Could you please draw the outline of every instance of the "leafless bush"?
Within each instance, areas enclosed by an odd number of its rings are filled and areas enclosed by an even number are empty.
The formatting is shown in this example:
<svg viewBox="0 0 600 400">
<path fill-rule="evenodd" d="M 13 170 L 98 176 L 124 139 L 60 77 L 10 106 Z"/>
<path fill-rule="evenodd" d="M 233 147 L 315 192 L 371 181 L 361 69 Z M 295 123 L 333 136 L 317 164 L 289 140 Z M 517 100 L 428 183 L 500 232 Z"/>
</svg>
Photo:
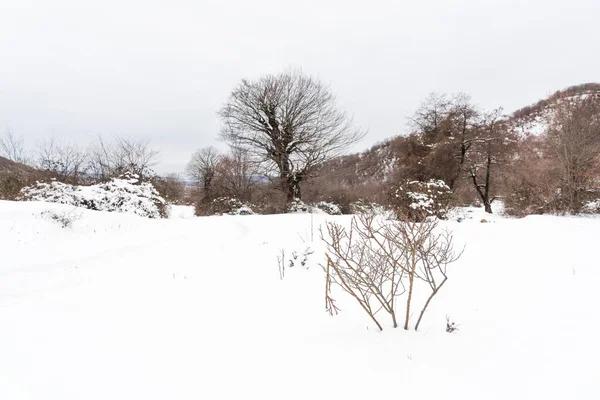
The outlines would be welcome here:
<svg viewBox="0 0 600 400">
<path fill-rule="evenodd" d="M 353 297 L 379 329 L 384 329 L 376 316 L 382 309 L 389 314 L 394 328 L 398 327 L 398 298 L 406 293 L 406 301 L 404 329 L 409 329 L 413 298 L 418 282 L 424 283 L 429 290 L 429 294 L 422 307 L 414 327 L 417 330 L 430 303 L 447 280 L 447 265 L 457 260 L 461 256 L 453 251 L 453 235 L 447 231 L 439 231 L 437 221 L 413 222 L 405 219 L 392 221 L 378 219 L 372 215 L 365 214 L 353 218 L 350 227 L 346 228 L 336 223 L 328 222 L 325 231 L 321 230 L 321 239 L 326 243 L 326 310 L 331 314 L 339 312 L 331 293 L 332 286 L 338 287 Z"/>
<path fill-rule="evenodd" d="M 338 286 L 355 299 L 380 330 L 384 329 L 376 316 L 381 309 L 390 315 L 394 327 L 398 327 L 396 315 L 396 299 L 405 292 L 405 287 L 403 277 L 405 270 L 400 263 L 405 249 L 388 234 L 386 225 L 376 223 L 374 216 L 366 214 L 353 218 L 349 229 L 333 222 L 327 222 L 326 231 L 320 230 L 320 236 L 327 246 L 326 283 L 326 308 L 331 313 L 338 311 L 330 292 L 332 285 Z"/>
<path fill-rule="evenodd" d="M 408 281 L 408 293 L 404 329 L 408 329 L 415 283 L 417 279 L 428 286 L 430 293 L 421 310 L 414 329 L 417 330 L 430 303 L 447 280 L 447 265 L 456 261 L 462 253 L 454 253 L 453 235 L 447 230 L 439 230 L 437 220 L 431 219 L 420 223 L 406 220 L 394 222 L 389 233 L 401 243 L 404 248 L 402 264 L 406 270 Z"/>
<path fill-rule="evenodd" d="M 451 333 L 452 333 L 458 330 L 458 326 L 455 322 L 451 322 L 449 317 L 447 315 L 446 317 L 446 332 Z"/>
</svg>

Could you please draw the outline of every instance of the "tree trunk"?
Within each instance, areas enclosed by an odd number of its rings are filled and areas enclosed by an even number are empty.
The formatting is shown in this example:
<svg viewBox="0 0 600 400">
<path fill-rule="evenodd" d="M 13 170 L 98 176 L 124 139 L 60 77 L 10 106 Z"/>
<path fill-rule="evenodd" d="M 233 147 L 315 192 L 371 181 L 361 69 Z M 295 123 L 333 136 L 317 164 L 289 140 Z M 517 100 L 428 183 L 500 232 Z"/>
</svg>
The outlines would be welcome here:
<svg viewBox="0 0 600 400">
<path fill-rule="evenodd" d="M 484 204 L 484 208 L 486 213 L 490 213 L 490 214 L 494 213 L 492 211 L 491 205 L 488 200 Z"/>
<path fill-rule="evenodd" d="M 301 191 L 300 186 L 301 178 L 297 174 L 293 174 L 287 178 L 287 201 L 288 203 L 292 202 L 296 200 L 301 200 Z"/>
</svg>

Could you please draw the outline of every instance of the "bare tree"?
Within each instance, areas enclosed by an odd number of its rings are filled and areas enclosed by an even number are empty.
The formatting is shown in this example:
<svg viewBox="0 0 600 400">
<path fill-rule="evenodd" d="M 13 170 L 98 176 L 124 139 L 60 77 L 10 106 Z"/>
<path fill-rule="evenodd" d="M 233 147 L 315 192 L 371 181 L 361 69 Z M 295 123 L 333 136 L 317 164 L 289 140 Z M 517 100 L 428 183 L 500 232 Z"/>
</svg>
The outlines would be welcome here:
<svg viewBox="0 0 600 400">
<path fill-rule="evenodd" d="M 488 113 L 483 116 L 479 125 L 478 132 L 471 142 L 472 147 L 470 153 L 465 162 L 465 169 L 487 213 L 492 213 L 491 203 L 497 198 L 493 194 L 493 183 L 497 185 L 502 166 L 506 164 L 511 149 L 514 149 L 516 139 L 508 127 L 505 120 L 502 119 L 502 109 L 497 109 L 492 112 Z"/>
<path fill-rule="evenodd" d="M 229 143 L 248 147 L 258 159 L 272 165 L 278 173 L 282 188 L 286 191 L 288 202 L 301 198 L 300 183 L 308 178 L 314 167 L 326 160 L 345 151 L 349 146 L 362 138 L 364 133 L 352 127 L 352 120 L 336 108 L 335 99 L 329 88 L 317 80 L 298 71 L 287 71 L 276 75 L 267 75 L 255 81 L 244 80 L 232 93 L 229 99 L 219 112 L 224 122 L 221 138 Z"/>
<path fill-rule="evenodd" d="M 113 176 L 115 172 L 116 159 L 115 148 L 111 143 L 107 143 L 101 136 L 98 136 L 98 140 L 88 148 L 88 159 L 87 166 L 88 172 L 92 178 L 103 181 Z"/>
<path fill-rule="evenodd" d="M 187 165 L 185 170 L 188 177 L 192 179 L 197 185 L 202 187 L 204 194 L 204 201 L 212 200 L 213 196 L 213 184 L 219 163 L 221 161 L 222 157 L 218 150 L 211 146 L 197 150 L 192 156 L 192 158 Z"/>
<path fill-rule="evenodd" d="M 89 172 L 95 179 L 104 180 L 108 178 L 128 172 L 139 175 L 141 179 L 151 177 L 155 174 L 152 169 L 158 162 L 159 158 L 159 151 L 150 147 L 150 141 L 116 138 L 111 142 L 107 142 L 100 135 L 97 142 L 88 149 L 88 155 L 87 168 Z"/>
<path fill-rule="evenodd" d="M 477 126 L 477 121 L 480 113 L 477 109 L 471 102 L 471 98 L 465 94 L 459 94 L 454 97 L 451 112 L 452 123 L 453 127 L 451 135 L 451 141 L 456 144 L 459 152 L 457 157 L 458 165 L 455 169 L 453 176 L 448 184 L 451 189 L 454 189 L 457 180 L 460 176 L 467 158 L 467 154 L 471 147 L 473 142 Z"/>
<path fill-rule="evenodd" d="M 233 146 L 229 154 L 222 156 L 216 168 L 216 180 L 217 190 L 228 196 L 247 201 L 251 201 L 252 189 L 259 181 L 257 165 L 251 160 L 247 149 L 237 146 Z"/>
<path fill-rule="evenodd" d="M 564 99 L 558 106 L 548 132 L 548 140 L 554 155 L 562 167 L 563 171 L 563 179 L 561 190 L 566 202 L 565 206 L 569 211 L 578 212 L 581 208 L 583 200 L 582 196 L 600 173 L 600 101 L 596 97 L 590 96 L 589 98 L 579 101 L 571 101 Z"/>
<path fill-rule="evenodd" d="M 11 130 L 7 130 L 2 138 L 0 136 L 0 156 L 4 157 L 12 161 L 24 164 L 26 164 L 29 162 L 29 158 L 27 156 L 24 145 L 24 140 L 22 136 L 16 136 Z"/>
<path fill-rule="evenodd" d="M 455 189 L 458 180 L 461 176 L 468 152 L 472 144 L 476 129 L 479 112 L 467 94 L 459 93 L 449 98 L 445 95 L 430 94 L 410 120 L 417 136 L 425 147 L 421 150 L 426 150 L 417 163 L 425 166 L 425 174 L 421 176 L 406 177 L 410 179 L 443 179 L 451 189 Z"/>
<path fill-rule="evenodd" d="M 116 137 L 115 142 L 115 170 L 119 173 L 130 172 L 139 175 L 141 179 L 150 177 L 155 174 L 152 168 L 158 164 L 159 160 L 159 151 L 150 147 L 150 141 L 128 139 Z"/>
<path fill-rule="evenodd" d="M 449 110 L 451 106 L 451 102 L 445 94 L 434 93 L 430 93 L 426 99 L 421 104 L 419 108 L 410 119 L 409 117 L 410 125 L 418 132 L 431 137 L 436 137 L 443 134 L 443 132 L 448 130 L 449 127 L 447 123 Z"/>
<path fill-rule="evenodd" d="M 85 172 L 86 151 L 81 149 L 77 145 L 64 143 L 53 138 L 42 143 L 38 148 L 37 161 L 38 168 L 51 173 L 62 179 L 71 179 L 77 182 Z"/>
</svg>

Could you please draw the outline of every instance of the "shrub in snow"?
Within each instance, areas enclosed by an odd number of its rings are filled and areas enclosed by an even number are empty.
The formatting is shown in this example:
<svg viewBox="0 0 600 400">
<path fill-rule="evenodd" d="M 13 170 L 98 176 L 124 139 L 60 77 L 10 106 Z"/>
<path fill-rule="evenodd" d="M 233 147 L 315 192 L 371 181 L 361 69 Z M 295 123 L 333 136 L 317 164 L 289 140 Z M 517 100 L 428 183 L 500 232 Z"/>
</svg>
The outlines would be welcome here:
<svg viewBox="0 0 600 400">
<path fill-rule="evenodd" d="M 108 182 L 89 186 L 76 186 L 55 181 L 48 183 L 37 182 L 34 186 L 22 188 L 19 200 L 44 201 L 69 205 L 86 208 L 92 210 L 126 213 L 130 213 L 149 218 L 158 218 L 166 216 L 165 202 L 150 182 L 141 182 L 138 176 L 133 174 L 125 174 Z"/>
<path fill-rule="evenodd" d="M 451 333 L 452 333 L 458 330 L 458 326 L 455 322 L 451 322 L 449 317 L 447 315 L 446 320 L 446 332 Z"/>
<path fill-rule="evenodd" d="M 349 228 L 329 221 L 320 232 L 326 247 L 326 257 L 327 263 L 325 267 L 326 283 L 325 298 L 326 310 L 332 315 L 339 311 L 332 294 L 332 289 L 336 288 L 350 294 L 380 330 L 384 329 L 377 314 L 381 309 L 390 316 L 393 328 L 399 327 L 399 313 L 405 311 L 403 329 L 408 330 L 411 319 L 416 318 L 414 329 L 418 330 L 428 306 L 447 280 L 447 266 L 457 260 L 461 254 L 454 252 L 452 233 L 438 230 L 438 220 L 430 219 L 423 222 L 417 222 L 401 220 L 384 220 L 372 214 L 362 214 L 353 218 Z M 414 313 L 416 305 L 415 299 L 425 299 L 419 306 L 420 310 L 419 314 Z M 400 306 L 400 296 L 405 296 L 406 306 Z M 422 292 L 421 288 L 428 288 L 430 293 Z"/>
<path fill-rule="evenodd" d="M 308 247 L 306 247 L 300 252 L 294 249 L 291 253 L 291 257 L 287 258 L 285 249 L 280 249 L 280 253 L 277 258 L 278 263 L 278 267 L 280 278 L 282 280 L 285 276 L 286 264 L 287 268 L 300 267 L 307 269 L 309 268 L 307 265 L 309 261 L 309 257 L 315 253 Z"/>
<path fill-rule="evenodd" d="M 588 213 L 600 214 L 600 199 L 596 200 L 587 202 L 583 207 L 583 212 Z"/>
<path fill-rule="evenodd" d="M 379 215 L 386 214 L 385 208 L 381 205 L 376 203 L 370 202 L 363 200 L 357 200 L 359 201 L 352 202 L 349 207 L 352 214 L 374 214 Z"/>
<path fill-rule="evenodd" d="M 75 213 L 74 211 L 70 212 L 61 212 L 53 210 L 45 210 L 40 213 L 41 216 L 48 219 L 58 223 L 63 228 L 71 228 L 74 221 L 75 221 L 81 218 L 81 215 Z"/>
<path fill-rule="evenodd" d="M 212 202 L 197 202 L 195 209 L 195 214 L 199 216 L 216 215 L 253 215 L 256 213 L 253 211 L 254 205 L 242 201 L 236 198 L 226 197 L 215 198 Z"/>
<path fill-rule="evenodd" d="M 288 204 L 287 207 L 287 212 L 290 213 L 304 213 L 309 212 L 309 206 L 302 201 L 303 200 L 296 199 Z"/>
<path fill-rule="evenodd" d="M 333 215 L 342 215 L 342 212 L 339 206 L 333 203 L 331 203 L 322 201 L 317 203 L 316 202 L 313 207 L 326 213 L 326 214 Z"/>
<path fill-rule="evenodd" d="M 398 217 L 404 217 L 409 219 L 418 221 L 430 216 L 434 216 L 444 220 L 450 208 L 450 202 L 452 193 L 449 187 L 441 180 L 431 180 L 426 182 L 416 181 L 411 181 L 401 186 L 393 188 L 390 192 L 390 204 L 396 213 Z"/>
</svg>

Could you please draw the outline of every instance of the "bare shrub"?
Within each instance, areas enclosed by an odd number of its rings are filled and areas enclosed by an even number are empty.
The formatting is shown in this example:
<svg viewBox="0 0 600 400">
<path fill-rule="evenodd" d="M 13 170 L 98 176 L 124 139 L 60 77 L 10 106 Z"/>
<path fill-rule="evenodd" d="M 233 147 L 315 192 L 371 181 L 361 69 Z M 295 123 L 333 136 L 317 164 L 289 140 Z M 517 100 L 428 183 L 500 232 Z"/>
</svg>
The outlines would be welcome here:
<svg viewBox="0 0 600 400">
<path fill-rule="evenodd" d="M 73 210 L 69 212 L 63 211 L 49 210 L 45 210 L 40 213 L 41 217 L 47 218 L 58 223 L 62 228 L 72 228 L 73 223 L 77 220 L 81 218 L 81 214 L 77 213 Z"/>
<path fill-rule="evenodd" d="M 344 292 L 349 293 L 381 331 L 383 327 L 376 315 L 382 310 L 389 314 L 394 328 L 398 327 L 398 298 L 406 293 L 404 329 L 409 329 L 413 298 L 417 287 L 417 282 L 422 282 L 429 289 L 429 293 L 420 311 L 414 327 L 417 331 L 429 304 L 447 280 L 447 265 L 457 260 L 461 256 L 453 251 L 453 235 L 447 231 L 439 231 L 437 221 L 414 222 L 407 220 L 383 221 L 368 213 L 352 218 L 351 227 L 347 228 L 333 222 L 326 223 L 326 230 L 320 230 L 320 236 L 326 245 L 326 309 L 331 315 L 339 311 L 331 292 L 333 286 L 341 288 Z"/>
<path fill-rule="evenodd" d="M 199 216 L 222 215 L 254 215 L 255 213 L 254 209 L 257 208 L 253 204 L 245 202 L 235 198 L 225 197 L 219 197 L 208 203 L 204 201 L 200 201 L 196 204 L 195 211 L 195 215 Z"/>
<path fill-rule="evenodd" d="M 44 142 L 38 147 L 37 158 L 37 167 L 42 170 L 45 171 L 53 177 L 63 181 L 75 184 L 79 183 L 86 170 L 85 164 L 87 155 L 86 151 L 74 144 L 66 143 L 53 138 Z"/>
<path fill-rule="evenodd" d="M 420 312 L 415 325 L 415 331 L 419 327 L 426 310 L 432 300 L 447 280 L 447 265 L 456 261 L 462 253 L 455 254 L 452 233 L 446 230 L 438 231 L 438 221 L 432 218 L 420 223 L 405 219 L 394 223 L 391 233 L 397 236 L 404 248 L 402 264 L 406 270 L 408 281 L 408 291 L 404 329 L 408 329 L 413 295 L 415 286 L 415 279 L 423 282 L 429 287 L 430 293 Z"/>
<path fill-rule="evenodd" d="M 446 317 L 446 332 L 451 333 L 452 333 L 458 330 L 458 325 L 454 322 L 450 321 L 450 319 L 447 315 Z"/>
<path fill-rule="evenodd" d="M 355 299 L 380 330 L 384 330 L 376 315 L 382 309 L 390 315 L 394 327 L 398 327 L 396 315 L 396 299 L 405 292 L 403 278 L 404 270 L 400 264 L 404 249 L 396 242 L 387 238 L 385 226 L 376 224 L 374 215 L 365 215 L 353 218 L 349 229 L 333 222 L 326 222 L 326 232 L 320 229 L 320 236 L 327 246 L 326 283 L 326 307 L 330 313 L 337 311 L 334 300 L 331 295 L 330 290 L 333 285 L 341 288 Z"/>
</svg>

